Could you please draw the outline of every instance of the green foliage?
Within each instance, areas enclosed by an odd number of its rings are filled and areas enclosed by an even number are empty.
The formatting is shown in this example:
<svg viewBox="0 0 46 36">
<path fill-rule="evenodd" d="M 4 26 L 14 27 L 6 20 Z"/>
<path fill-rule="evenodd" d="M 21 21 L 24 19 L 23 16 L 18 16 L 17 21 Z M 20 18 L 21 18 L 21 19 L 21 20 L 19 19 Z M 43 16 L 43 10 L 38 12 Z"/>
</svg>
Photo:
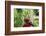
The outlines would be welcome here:
<svg viewBox="0 0 46 36">
<path fill-rule="evenodd" d="M 13 13 L 15 13 L 14 16 L 14 27 L 16 27 L 21 26 L 21 25 L 23 22 L 21 18 L 22 16 L 22 9 L 15 9 L 14 12 L 15 10 L 17 11 Z"/>
<path fill-rule="evenodd" d="M 37 17 L 38 13 L 39 15 L 38 9 L 22 9 L 18 8 L 20 9 L 16 8 L 16 10 L 14 7 L 14 27 L 21 27 L 22 26 L 24 21 L 23 18 L 27 18 L 25 17 L 30 18 L 32 17 L 30 16 L 34 16 Z M 37 18 L 35 18 L 32 24 L 35 26 L 38 26 L 39 22 L 39 19 Z"/>
<path fill-rule="evenodd" d="M 33 23 L 35 28 L 36 27 L 39 25 L 39 19 L 37 18 L 35 18 Z"/>
<path fill-rule="evenodd" d="M 39 14 L 38 9 L 34 9 L 34 13 L 37 17 Z"/>
</svg>

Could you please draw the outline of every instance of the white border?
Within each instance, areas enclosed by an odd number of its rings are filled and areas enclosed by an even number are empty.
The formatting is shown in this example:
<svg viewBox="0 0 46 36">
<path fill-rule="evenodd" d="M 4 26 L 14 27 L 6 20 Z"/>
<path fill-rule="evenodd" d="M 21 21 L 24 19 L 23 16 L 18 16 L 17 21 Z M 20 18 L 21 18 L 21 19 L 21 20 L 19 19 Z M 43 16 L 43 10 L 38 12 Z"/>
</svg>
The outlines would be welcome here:
<svg viewBox="0 0 46 36">
<path fill-rule="evenodd" d="M 16 5 L 11 5 L 11 31 L 21 31 L 32 30 L 42 30 L 42 7 L 40 6 L 28 6 Z M 23 8 L 34 9 L 39 9 L 39 27 L 20 27 L 14 28 L 14 8 Z"/>
</svg>

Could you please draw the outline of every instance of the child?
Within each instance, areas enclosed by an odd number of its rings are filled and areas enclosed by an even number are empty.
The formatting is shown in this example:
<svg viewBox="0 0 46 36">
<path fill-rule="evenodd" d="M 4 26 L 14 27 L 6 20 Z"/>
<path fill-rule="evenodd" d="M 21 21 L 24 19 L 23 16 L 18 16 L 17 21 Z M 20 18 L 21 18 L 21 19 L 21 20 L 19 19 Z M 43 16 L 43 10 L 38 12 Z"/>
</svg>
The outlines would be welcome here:
<svg viewBox="0 0 46 36">
<path fill-rule="evenodd" d="M 25 18 L 24 20 L 25 24 L 24 23 L 23 27 L 29 27 L 33 26 L 33 25 L 29 18 Z"/>
</svg>

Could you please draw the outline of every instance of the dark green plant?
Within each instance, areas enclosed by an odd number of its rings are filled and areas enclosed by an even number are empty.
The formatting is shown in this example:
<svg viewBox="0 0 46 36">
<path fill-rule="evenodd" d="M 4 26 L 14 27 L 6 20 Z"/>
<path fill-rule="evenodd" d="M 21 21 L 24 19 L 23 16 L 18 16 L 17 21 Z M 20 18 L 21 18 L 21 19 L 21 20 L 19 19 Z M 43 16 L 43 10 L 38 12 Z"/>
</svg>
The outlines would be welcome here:
<svg viewBox="0 0 46 36">
<path fill-rule="evenodd" d="M 38 9 L 34 9 L 34 13 L 37 17 L 39 14 L 39 13 Z"/>
<path fill-rule="evenodd" d="M 18 27 L 21 26 L 22 22 L 23 23 L 21 16 L 22 18 L 22 9 L 16 9 L 17 12 L 15 12 L 14 17 L 15 15 L 14 20 L 14 27 Z M 15 11 L 15 10 L 14 9 L 14 11 Z M 17 13 L 17 14 L 16 15 L 16 13 Z"/>
</svg>

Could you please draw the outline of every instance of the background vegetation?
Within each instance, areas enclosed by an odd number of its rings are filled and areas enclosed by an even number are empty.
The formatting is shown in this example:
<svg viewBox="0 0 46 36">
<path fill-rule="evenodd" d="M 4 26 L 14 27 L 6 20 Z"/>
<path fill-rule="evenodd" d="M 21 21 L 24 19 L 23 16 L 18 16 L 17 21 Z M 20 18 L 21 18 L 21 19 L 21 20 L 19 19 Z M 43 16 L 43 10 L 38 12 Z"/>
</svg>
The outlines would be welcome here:
<svg viewBox="0 0 46 36">
<path fill-rule="evenodd" d="M 22 27 L 24 23 L 24 18 L 30 18 L 32 23 L 34 26 L 35 27 L 37 27 L 39 24 L 39 13 L 38 9 L 29 9 L 23 8 L 25 9 L 18 8 L 14 8 L 14 27 Z"/>
</svg>

